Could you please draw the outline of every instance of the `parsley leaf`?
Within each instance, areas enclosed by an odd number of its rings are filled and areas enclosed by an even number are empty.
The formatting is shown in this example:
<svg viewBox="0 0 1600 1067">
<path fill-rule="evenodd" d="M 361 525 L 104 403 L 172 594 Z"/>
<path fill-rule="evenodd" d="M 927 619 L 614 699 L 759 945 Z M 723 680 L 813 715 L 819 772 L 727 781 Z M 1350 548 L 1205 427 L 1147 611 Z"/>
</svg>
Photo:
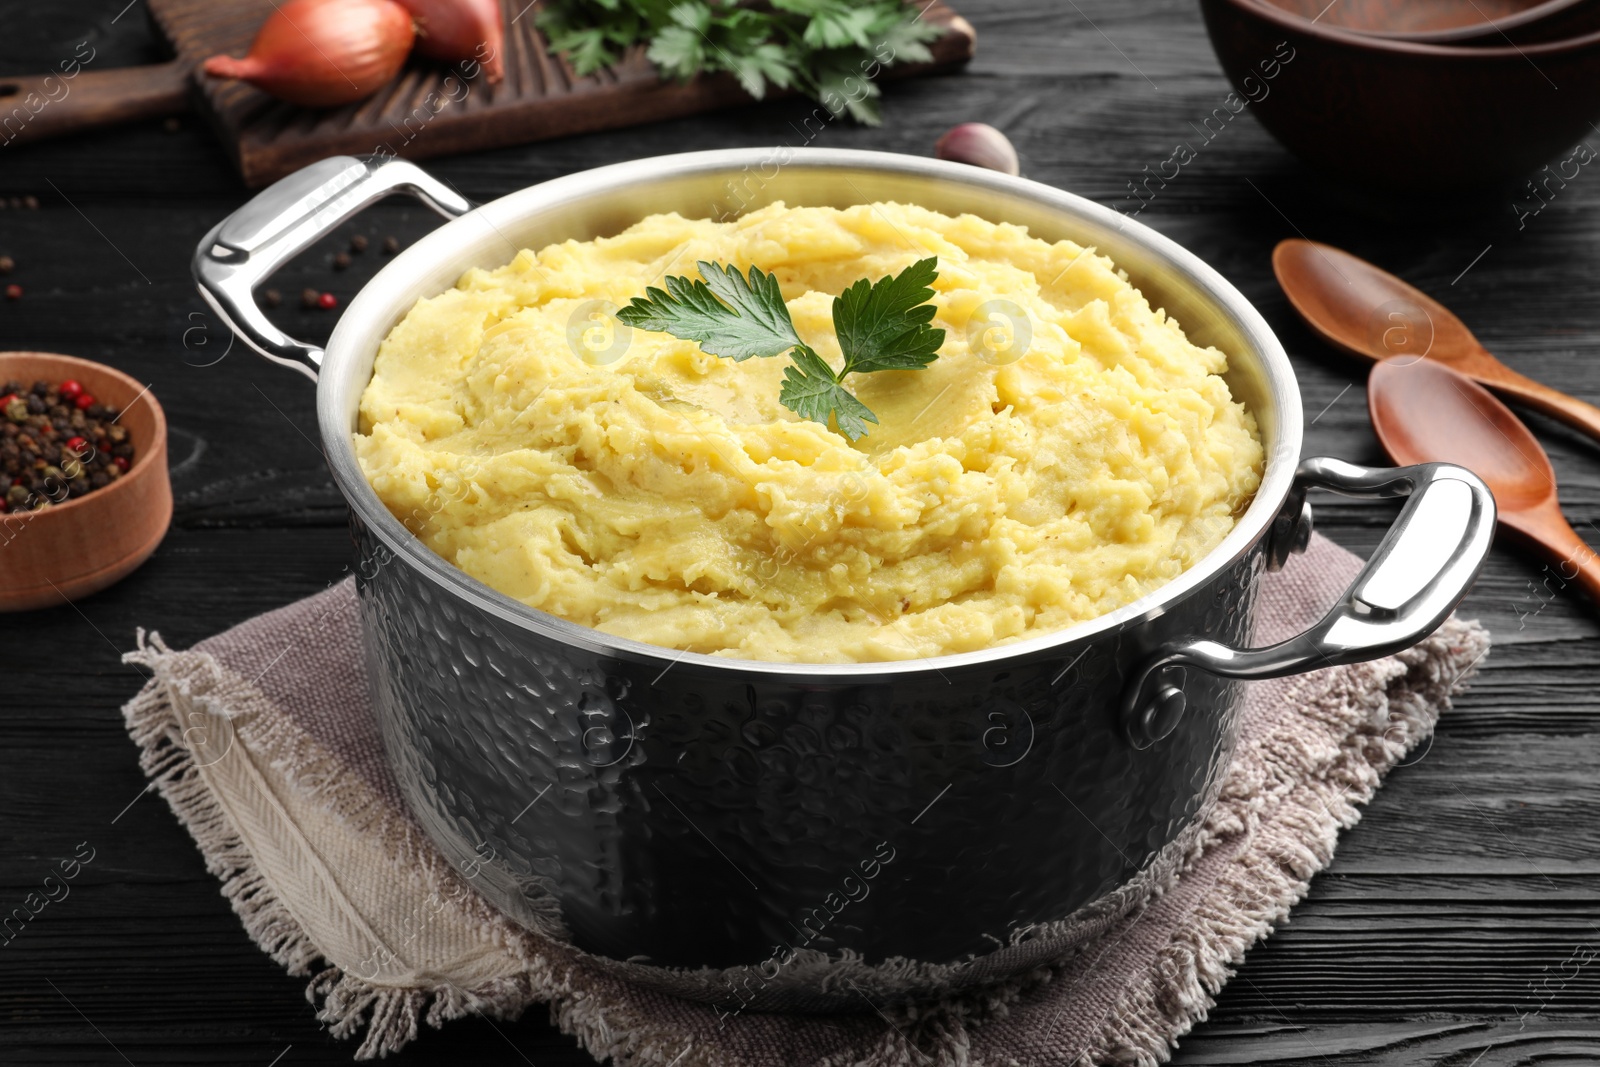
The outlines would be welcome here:
<svg viewBox="0 0 1600 1067">
<path fill-rule="evenodd" d="M 676 25 L 663 28 L 654 38 L 647 51 L 647 57 L 666 74 L 680 80 L 688 80 L 695 72 L 703 67 L 705 60 L 704 37 L 693 29 Z"/>
<path fill-rule="evenodd" d="M 924 20 L 918 4 L 900 0 L 770 0 L 770 4 L 730 0 L 543 0 L 535 18 L 551 53 L 565 53 L 578 76 L 586 76 L 615 63 L 637 45 L 665 78 L 686 81 L 700 74 L 730 73 L 747 93 L 760 100 L 771 88 L 798 90 L 821 102 L 833 117 L 846 114 L 865 125 L 879 124 L 877 72 L 896 63 L 927 61 L 932 56 L 925 44 L 944 31 Z"/>
<path fill-rule="evenodd" d="M 566 29 L 559 33 L 552 33 L 550 39 L 551 47 L 567 53 L 576 72 L 582 77 L 615 61 L 616 55 L 609 49 L 607 38 L 603 30 L 596 28 Z"/>
<path fill-rule="evenodd" d="M 815 48 L 841 48 L 853 45 L 863 48 L 872 48 L 872 43 L 869 31 L 877 24 L 878 14 L 873 5 L 856 6 L 846 0 L 773 0 L 773 7 L 808 17 L 808 21 L 802 37 L 805 43 Z"/>
<path fill-rule="evenodd" d="M 630 326 L 699 342 L 705 352 L 737 360 L 790 353 L 791 365 L 786 367 L 778 401 L 801 418 L 833 426 L 853 443 L 868 433 L 868 423 L 879 423 L 874 413 L 843 386 L 843 377 L 854 372 L 923 369 L 936 358 L 946 332 L 929 325 L 936 313 L 931 285 L 937 276 L 937 260 L 931 256 L 875 283 L 861 278 L 833 301 L 833 320 L 845 366 L 837 373 L 798 336 L 775 276 L 752 266 L 746 276 L 733 266 L 700 261 L 701 281 L 673 275 L 665 278 L 666 290 L 653 287 L 618 311 L 616 319 Z"/>
<path fill-rule="evenodd" d="M 850 62 L 846 50 L 831 50 L 819 54 L 816 66 L 816 97 L 833 118 L 847 115 L 860 124 L 874 126 L 882 124 L 879 100 L 881 90 L 877 83 L 862 76 L 859 66 Z"/>
<path fill-rule="evenodd" d="M 617 319 L 627 325 L 699 342 L 705 352 L 741 361 L 756 356 L 776 356 L 801 343 L 796 332 L 775 277 L 751 266 L 748 281 L 736 268 L 701 261 L 697 264 L 704 281 L 675 276 L 666 277 L 667 292 L 655 287 L 647 288 L 645 298 L 636 298 L 617 313 Z"/>
<path fill-rule="evenodd" d="M 944 341 L 945 331 L 929 325 L 937 310 L 928 300 L 935 294 L 931 286 L 937 275 L 937 259 L 931 256 L 913 264 L 898 275 L 887 276 L 872 284 L 861 278 L 835 299 L 832 316 L 842 353 L 846 353 L 846 363 L 841 375 L 856 371 L 873 371 L 889 369 L 920 369 L 937 358 L 937 350 Z"/>
<path fill-rule="evenodd" d="M 787 89 L 794 83 L 795 75 L 791 60 L 782 46 L 770 43 L 756 45 L 747 55 L 734 55 L 731 59 L 732 69 L 744 90 L 756 99 L 763 99 L 768 82 L 780 89 Z"/>
<path fill-rule="evenodd" d="M 886 54 L 896 62 L 931 62 L 934 56 L 926 43 L 941 36 L 943 30 L 925 21 L 897 19 L 884 19 L 880 21 L 879 37 L 874 46 L 874 54 Z"/>
<path fill-rule="evenodd" d="M 780 403 L 803 418 L 828 426 L 830 413 L 834 416 L 839 432 L 852 442 L 867 434 L 866 422 L 879 423 L 877 417 L 852 394 L 846 390 L 825 361 L 808 347 L 801 345 L 791 352 L 792 364 L 784 369 L 784 380 L 780 392 Z"/>
</svg>

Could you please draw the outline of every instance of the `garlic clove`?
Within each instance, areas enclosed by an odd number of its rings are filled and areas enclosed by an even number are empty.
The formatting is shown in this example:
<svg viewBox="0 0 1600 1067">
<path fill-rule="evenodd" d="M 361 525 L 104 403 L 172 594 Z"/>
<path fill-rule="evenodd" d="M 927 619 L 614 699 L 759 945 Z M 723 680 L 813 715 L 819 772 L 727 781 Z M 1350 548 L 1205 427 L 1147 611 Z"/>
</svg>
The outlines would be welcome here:
<svg viewBox="0 0 1600 1067">
<path fill-rule="evenodd" d="M 957 125 L 940 137 L 935 146 L 935 156 L 940 159 L 964 163 L 998 171 L 1015 176 L 1020 173 L 1019 157 L 1012 143 L 1001 131 L 987 124 L 974 122 Z"/>
</svg>

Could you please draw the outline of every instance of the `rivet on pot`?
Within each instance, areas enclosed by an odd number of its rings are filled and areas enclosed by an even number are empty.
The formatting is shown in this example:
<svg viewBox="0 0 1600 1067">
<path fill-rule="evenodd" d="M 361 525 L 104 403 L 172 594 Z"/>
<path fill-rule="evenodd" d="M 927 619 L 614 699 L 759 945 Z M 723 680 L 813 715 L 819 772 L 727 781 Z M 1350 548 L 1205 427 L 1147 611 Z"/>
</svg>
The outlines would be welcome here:
<svg viewBox="0 0 1600 1067">
<path fill-rule="evenodd" d="M 1311 506 L 1302 493 L 1295 493 L 1285 504 L 1271 526 L 1267 544 L 1267 569 L 1274 571 L 1281 569 L 1291 555 L 1304 552 L 1309 545 L 1314 526 L 1314 520 Z"/>
<path fill-rule="evenodd" d="M 1160 687 L 1144 706 L 1139 716 L 1129 730 L 1131 740 L 1135 748 L 1141 749 L 1146 748 L 1166 737 L 1176 728 L 1186 708 L 1186 698 L 1182 690 L 1170 685 Z"/>
</svg>

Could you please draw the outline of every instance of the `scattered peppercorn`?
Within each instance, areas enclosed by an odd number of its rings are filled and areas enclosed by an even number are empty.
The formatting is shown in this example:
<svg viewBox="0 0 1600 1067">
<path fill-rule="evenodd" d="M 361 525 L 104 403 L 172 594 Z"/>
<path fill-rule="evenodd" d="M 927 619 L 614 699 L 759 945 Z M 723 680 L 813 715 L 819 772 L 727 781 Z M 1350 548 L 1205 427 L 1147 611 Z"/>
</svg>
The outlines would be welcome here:
<svg viewBox="0 0 1600 1067">
<path fill-rule="evenodd" d="M 311 288 L 307 288 L 302 291 L 301 298 L 301 303 L 304 308 L 314 308 L 318 306 L 320 295 L 317 290 Z"/>
<path fill-rule="evenodd" d="M 330 292 L 322 292 L 317 300 L 318 307 L 324 310 L 329 310 L 337 307 L 337 298 Z"/>
<path fill-rule="evenodd" d="M 388 255 L 396 254 L 400 249 L 400 245 L 398 239 L 393 236 L 387 236 L 384 240 L 382 248 L 383 254 Z"/>
<path fill-rule="evenodd" d="M 181 121 L 176 117 L 169 117 L 164 120 L 163 127 L 167 133 L 177 133 L 181 128 Z"/>
<path fill-rule="evenodd" d="M 23 294 L 23 290 L 20 285 L 13 283 L 5 286 L 5 295 L 8 300 L 17 300 L 21 298 Z"/>
<path fill-rule="evenodd" d="M 280 306 L 282 298 L 280 292 L 274 289 L 266 289 L 263 294 L 263 302 L 269 308 L 275 308 Z"/>
<path fill-rule="evenodd" d="M 352 236 L 350 243 L 350 251 L 357 254 L 363 253 L 367 250 L 369 243 L 367 236 L 357 234 Z"/>
<path fill-rule="evenodd" d="M 15 268 L 15 261 L 11 256 L 5 255 L 0 255 L 0 274 L 10 274 Z"/>
<path fill-rule="evenodd" d="M 334 269 L 343 271 L 351 265 L 351 256 L 345 252 L 340 252 L 334 255 L 332 262 Z"/>
<path fill-rule="evenodd" d="M 131 468 L 135 449 L 126 428 L 116 423 L 121 413 L 100 404 L 73 379 L 57 384 L 39 380 L 28 386 L 14 380 L 0 385 L 0 485 L 7 487 L 0 501 L 0 514 L 30 511 L 60 503 L 111 484 Z"/>
</svg>

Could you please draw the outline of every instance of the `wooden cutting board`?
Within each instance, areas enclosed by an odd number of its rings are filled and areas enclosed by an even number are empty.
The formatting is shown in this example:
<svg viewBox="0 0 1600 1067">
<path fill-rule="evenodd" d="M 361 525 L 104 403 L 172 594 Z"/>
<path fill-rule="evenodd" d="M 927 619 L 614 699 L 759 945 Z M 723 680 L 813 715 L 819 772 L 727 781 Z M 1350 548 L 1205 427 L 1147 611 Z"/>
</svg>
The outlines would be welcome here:
<svg viewBox="0 0 1600 1067">
<path fill-rule="evenodd" d="M 58 74 L 0 80 L 0 99 L 15 107 L 34 94 L 51 102 L 7 125 L 0 107 L 0 142 L 34 140 L 121 122 L 197 109 L 209 120 L 250 187 L 261 186 L 328 155 L 390 151 L 414 160 L 672 118 L 750 102 L 730 75 L 702 77 L 685 84 L 661 81 L 640 48 L 631 51 L 617 66 L 579 79 L 564 59 L 551 56 L 534 25 L 535 6 L 527 0 L 502 0 L 507 22 L 504 81 L 491 86 L 481 77 L 465 83 L 443 66 L 413 59 L 396 80 L 365 101 L 330 110 L 311 110 L 283 103 L 242 82 L 224 82 L 196 73 L 199 62 L 216 53 L 244 54 L 274 0 L 146 0 L 151 21 L 177 54 L 172 62 L 155 66 L 100 71 L 90 62 L 70 80 Z M 969 22 L 938 0 L 932 0 L 921 17 L 947 31 L 930 45 L 933 62 L 888 67 L 882 76 L 896 78 L 957 67 L 972 57 L 976 37 Z"/>
</svg>

